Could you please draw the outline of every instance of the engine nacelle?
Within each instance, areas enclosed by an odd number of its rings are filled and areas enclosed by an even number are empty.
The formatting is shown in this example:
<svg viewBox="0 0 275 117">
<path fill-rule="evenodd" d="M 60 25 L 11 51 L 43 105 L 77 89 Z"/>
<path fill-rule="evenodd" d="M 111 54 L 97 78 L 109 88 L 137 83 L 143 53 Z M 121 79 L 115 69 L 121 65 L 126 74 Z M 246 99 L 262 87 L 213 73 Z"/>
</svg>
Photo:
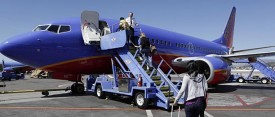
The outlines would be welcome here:
<svg viewBox="0 0 275 117">
<path fill-rule="evenodd" d="M 175 59 L 174 59 L 172 63 L 175 66 L 186 68 L 188 64 L 192 61 L 200 62 L 199 63 L 199 65 L 204 67 L 205 71 L 205 76 L 207 80 L 208 84 L 212 84 L 214 85 L 223 82 L 230 76 L 230 72 L 231 68 L 229 67 L 228 63 L 220 58 L 214 57 L 180 57 Z"/>
</svg>

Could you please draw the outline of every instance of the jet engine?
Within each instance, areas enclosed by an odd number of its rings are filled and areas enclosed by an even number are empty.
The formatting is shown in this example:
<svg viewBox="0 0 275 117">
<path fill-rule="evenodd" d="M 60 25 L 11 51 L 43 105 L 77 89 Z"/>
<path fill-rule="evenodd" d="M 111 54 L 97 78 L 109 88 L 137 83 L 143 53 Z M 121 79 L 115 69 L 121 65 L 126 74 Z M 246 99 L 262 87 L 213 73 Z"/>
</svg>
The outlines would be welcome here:
<svg viewBox="0 0 275 117">
<path fill-rule="evenodd" d="M 230 70 L 231 70 L 227 61 L 220 59 L 222 58 L 212 57 L 181 57 L 174 59 L 172 62 L 173 65 L 179 67 L 186 68 L 189 63 L 193 61 L 194 61 L 198 62 L 200 67 L 203 67 L 206 79 L 207 79 L 208 84 L 212 84 L 214 85 L 222 82 L 226 80 L 230 75 Z"/>
</svg>

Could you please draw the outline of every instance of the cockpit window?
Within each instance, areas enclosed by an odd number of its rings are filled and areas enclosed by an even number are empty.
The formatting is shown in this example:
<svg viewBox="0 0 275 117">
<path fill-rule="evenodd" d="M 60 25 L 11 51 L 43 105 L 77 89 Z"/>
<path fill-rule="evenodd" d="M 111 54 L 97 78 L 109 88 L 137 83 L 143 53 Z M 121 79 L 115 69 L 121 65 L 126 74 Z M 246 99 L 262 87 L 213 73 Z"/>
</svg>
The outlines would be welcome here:
<svg viewBox="0 0 275 117">
<path fill-rule="evenodd" d="M 50 25 L 39 25 L 41 26 L 37 26 L 36 30 L 35 28 L 34 31 L 42 31 L 46 30 L 49 26 Z"/>
<path fill-rule="evenodd" d="M 71 27 L 68 25 L 40 25 L 36 27 L 33 31 L 48 31 L 59 34 L 60 33 L 68 32 L 71 31 Z"/>
<path fill-rule="evenodd" d="M 51 25 L 48 29 L 48 31 L 56 33 L 58 33 L 59 25 Z"/>
<path fill-rule="evenodd" d="M 70 31 L 70 26 L 61 26 L 59 30 L 59 33 L 68 32 Z"/>
</svg>

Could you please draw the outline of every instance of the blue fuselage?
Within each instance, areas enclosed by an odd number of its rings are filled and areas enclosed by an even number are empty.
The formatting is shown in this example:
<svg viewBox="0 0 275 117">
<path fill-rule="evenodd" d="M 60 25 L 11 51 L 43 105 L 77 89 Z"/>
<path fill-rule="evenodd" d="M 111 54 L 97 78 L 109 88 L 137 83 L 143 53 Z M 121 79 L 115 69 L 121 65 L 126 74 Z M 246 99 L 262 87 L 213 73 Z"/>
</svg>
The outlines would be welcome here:
<svg viewBox="0 0 275 117">
<path fill-rule="evenodd" d="M 48 70 L 66 72 L 74 72 L 79 74 L 94 73 L 94 71 L 101 72 L 110 62 L 106 59 L 110 58 L 113 51 L 103 51 L 97 46 L 84 45 L 81 32 L 80 19 L 79 18 L 75 19 L 72 19 L 48 23 L 52 25 L 68 25 L 71 27 L 71 31 L 59 34 L 48 31 L 34 31 L 21 35 L 12 38 L 4 42 L 1 48 L 1 53 L 8 57 L 18 61 L 24 64 Z M 155 45 L 158 51 L 161 55 L 166 56 L 167 59 L 171 59 L 182 56 L 185 57 L 204 56 L 210 54 L 217 54 L 222 55 L 228 53 L 228 48 L 224 46 L 217 43 L 196 38 L 169 31 L 140 24 L 139 27 L 146 35 L 150 39 L 151 44 Z M 111 31 L 115 31 L 118 27 L 118 20 L 105 19 L 101 19 L 101 21 L 105 21 L 108 25 Z M 140 31 L 137 28 L 135 31 L 135 36 L 139 36 Z"/>
</svg>

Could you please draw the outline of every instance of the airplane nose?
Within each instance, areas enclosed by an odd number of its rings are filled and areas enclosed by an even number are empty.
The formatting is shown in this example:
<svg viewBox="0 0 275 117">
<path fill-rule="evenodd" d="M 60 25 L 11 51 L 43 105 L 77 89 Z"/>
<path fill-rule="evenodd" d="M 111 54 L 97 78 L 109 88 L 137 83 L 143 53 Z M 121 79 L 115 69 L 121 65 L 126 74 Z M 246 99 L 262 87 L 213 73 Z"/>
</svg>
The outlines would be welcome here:
<svg viewBox="0 0 275 117">
<path fill-rule="evenodd" d="M 8 56 L 9 54 L 14 52 L 14 49 L 16 49 L 16 44 L 15 43 L 11 43 L 8 41 L 6 41 L 2 43 L 1 42 L 0 51 L 3 55 Z"/>
<path fill-rule="evenodd" d="M 10 59 L 18 60 L 18 58 L 23 56 L 24 54 L 25 56 L 25 51 L 29 44 L 28 45 L 29 41 L 28 40 L 30 39 L 28 35 L 24 34 L 25 35 L 21 35 L 10 38 L 5 41 L 1 43 L 0 48 L 0 52 L 7 57 L 12 58 Z"/>
</svg>

